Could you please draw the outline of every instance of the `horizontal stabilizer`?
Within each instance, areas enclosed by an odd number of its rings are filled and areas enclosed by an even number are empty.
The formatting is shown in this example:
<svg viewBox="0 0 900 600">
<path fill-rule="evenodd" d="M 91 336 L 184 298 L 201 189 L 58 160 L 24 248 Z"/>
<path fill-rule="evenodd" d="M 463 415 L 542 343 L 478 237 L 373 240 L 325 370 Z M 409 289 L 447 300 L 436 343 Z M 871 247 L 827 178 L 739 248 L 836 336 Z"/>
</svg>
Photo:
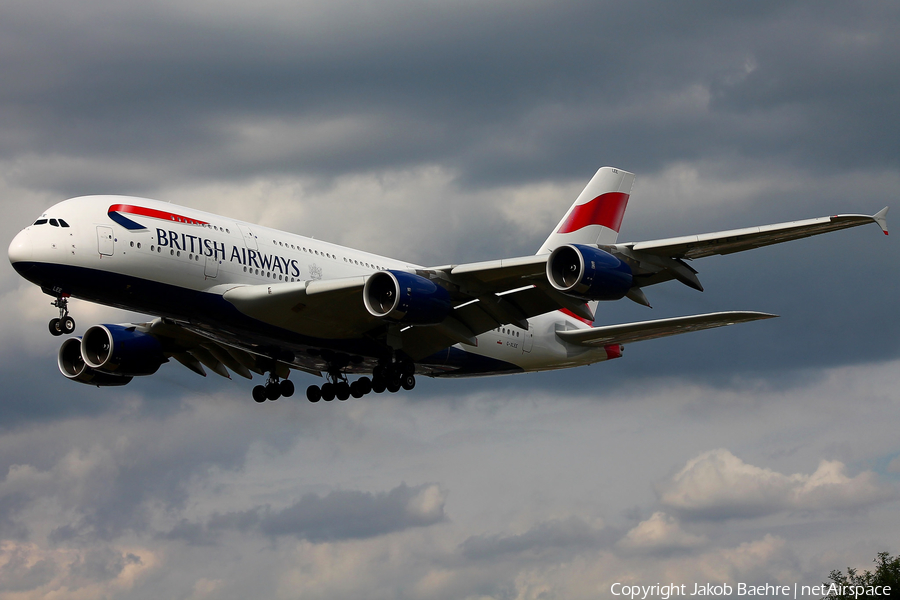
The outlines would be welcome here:
<svg viewBox="0 0 900 600">
<path fill-rule="evenodd" d="M 773 314 L 749 311 L 732 311 L 646 321 L 624 324 L 604 326 L 587 329 L 556 332 L 557 336 L 565 342 L 579 345 L 600 347 L 609 345 L 622 344 L 652 339 L 746 322 L 777 317 Z"/>
</svg>

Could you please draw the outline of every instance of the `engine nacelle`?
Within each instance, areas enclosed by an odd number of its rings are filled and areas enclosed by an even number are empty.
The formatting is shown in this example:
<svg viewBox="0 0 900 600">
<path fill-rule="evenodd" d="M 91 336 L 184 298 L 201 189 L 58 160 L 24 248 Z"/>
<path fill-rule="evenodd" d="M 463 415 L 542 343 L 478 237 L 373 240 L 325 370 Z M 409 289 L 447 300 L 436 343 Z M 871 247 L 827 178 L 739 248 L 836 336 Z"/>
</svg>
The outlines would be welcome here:
<svg viewBox="0 0 900 600">
<path fill-rule="evenodd" d="M 413 324 L 436 324 L 442 322 L 452 309 L 449 293 L 446 289 L 421 276 L 401 271 L 380 271 L 370 276 L 366 282 L 363 292 L 365 306 L 369 313 L 377 317 L 400 323 Z"/>
<path fill-rule="evenodd" d="M 67 378 L 71 380 L 100 387 L 125 385 L 132 380 L 132 376 L 120 376 L 95 370 L 86 365 L 81 353 L 81 338 L 71 338 L 63 342 L 58 353 L 58 366 L 61 373 Z"/>
<path fill-rule="evenodd" d="M 121 376 L 140 376 L 154 374 L 165 360 L 159 340 L 148 334 L 137 331 L 132 327 L 117 325 L 95 325 L 86 331 L 81 342 L 81 354 L 86 365 L 96 370 Z"/>
<path fill-rule="evenodd" d="M 618 300 L 625 296 L 632 286 L 633 276 L 629 266 L 614 256 L 598 248 L 577 244 L 571 244 L 556 248 L 551 254 L 547 262 L 546 273 L 552 286 L 562 292 L 590 300 Z"/>
</svg>

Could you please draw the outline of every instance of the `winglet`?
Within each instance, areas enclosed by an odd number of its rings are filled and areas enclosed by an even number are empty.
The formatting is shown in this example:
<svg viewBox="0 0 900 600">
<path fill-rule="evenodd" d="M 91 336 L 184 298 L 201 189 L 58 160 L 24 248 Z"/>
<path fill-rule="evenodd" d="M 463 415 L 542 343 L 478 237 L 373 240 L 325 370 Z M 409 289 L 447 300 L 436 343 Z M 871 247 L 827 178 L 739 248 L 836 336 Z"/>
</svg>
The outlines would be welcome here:
<svg viewBox="0 0 900 600">
<path fill-rule="evenodd" d="M 890 207 L 886 207 L 877 213 L 872 217 L 877 224 L 881 227 L 885 235 L 888 235 L 886 216 Z"/>
</svg>

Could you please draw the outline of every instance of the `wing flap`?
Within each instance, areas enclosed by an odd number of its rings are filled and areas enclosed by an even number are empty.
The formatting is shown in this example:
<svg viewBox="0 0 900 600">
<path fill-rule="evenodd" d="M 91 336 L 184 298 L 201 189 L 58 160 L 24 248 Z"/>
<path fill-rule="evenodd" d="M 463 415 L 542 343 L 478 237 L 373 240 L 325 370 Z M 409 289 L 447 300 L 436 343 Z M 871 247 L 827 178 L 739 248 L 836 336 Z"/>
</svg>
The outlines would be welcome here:
<svg viewBox="0 0 900 600">
<path fill-rule="evenodd" d="M 758 320 L 774 318 L 774 314 L 750 311 L 730 311 L 655 320 L 566 331 L 557 331 L 556 335 L 562 340 L 572 344 L 586 346 L 603 346 L 628 343 L 653 339 Z"/>
</svg>

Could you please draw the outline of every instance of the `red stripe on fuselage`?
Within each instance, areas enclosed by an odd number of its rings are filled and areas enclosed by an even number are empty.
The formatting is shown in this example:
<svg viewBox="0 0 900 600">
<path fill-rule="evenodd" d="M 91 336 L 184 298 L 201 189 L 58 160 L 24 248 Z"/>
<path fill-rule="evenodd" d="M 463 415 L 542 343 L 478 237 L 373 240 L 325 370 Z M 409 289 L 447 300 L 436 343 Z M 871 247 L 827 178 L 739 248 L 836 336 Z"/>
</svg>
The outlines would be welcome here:
<svg viewBox="0 0 900 600">
<path fill-rule="evenodd" d="M 160 219 L 162 220 L 178 222 L 197 225 L 205 225 L 209 223 L 199 220 L 193 219 L 172 213 L 139 206 L 121 204 L 110 206 L 108 212 L 120 212 Z"/>
<path fill-rule="evenodd" d="M 601 225 L 617 232 L 619 231 L 629 197 L 629 194 L 618 192 L 607 192 L 584 204 L 576 205 L 557 233 L 568 233 L 576 231 L 590 225 Z"/>
</svg>

